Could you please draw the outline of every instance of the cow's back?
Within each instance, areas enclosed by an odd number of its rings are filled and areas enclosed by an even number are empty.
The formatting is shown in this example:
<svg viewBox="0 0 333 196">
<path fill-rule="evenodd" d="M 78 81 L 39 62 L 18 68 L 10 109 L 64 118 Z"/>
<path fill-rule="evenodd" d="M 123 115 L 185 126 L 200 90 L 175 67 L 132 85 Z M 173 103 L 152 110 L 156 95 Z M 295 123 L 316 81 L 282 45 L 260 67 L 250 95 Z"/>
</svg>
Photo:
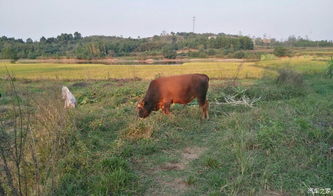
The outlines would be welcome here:
<svg viewBox="0 0 333 196">
<path fill-rule="evenodd" d="M 201 74 L 185 74 L 187 75 L 182 75 L 167 77 L 160 78 L 152 81 L 155 93 L 158 93 L 159 97 L 159 100 L 166 100 L 171 99 L 175 103 L 182 103 L 184 104 L 190 102 L 193 98 L 201 96 L 205 97 L 208 87 L 208 83 L 209 79 L 207 75 Z"/>
</svg>

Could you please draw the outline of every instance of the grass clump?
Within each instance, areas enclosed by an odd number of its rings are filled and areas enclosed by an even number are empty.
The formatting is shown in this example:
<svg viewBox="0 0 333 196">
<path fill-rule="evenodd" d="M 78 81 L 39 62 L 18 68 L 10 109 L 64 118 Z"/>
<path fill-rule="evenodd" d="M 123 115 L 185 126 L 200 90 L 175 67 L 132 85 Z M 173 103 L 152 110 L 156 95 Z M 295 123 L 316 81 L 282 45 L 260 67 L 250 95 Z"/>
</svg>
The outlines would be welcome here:
<svg viewBox="0 0 333 196">
<path fill-rule="evenodd" d="M 326 76 L 331 79 L 333 78 L 333 58 L 330 58 L 332 59 L 328 62 L 328 66 L 326 72 Z"/>
<path fill-rule="evenodd" d="M 303 78 L 302 74 L 301 74 L 289 69 L 282 69 L 278 71 L 279 74 L 276 80 L 277 84 L 282 85 L 292 86 L 297 87 L 303 87 Z"/>
<path fill-rule="evenodd" d="M 191 176 L 190 176 L 185 180 L 187 181 L 185 181 L 187 185 L 194 185 L 196 182 L 197 181 L 195 177 Z"/>
<path fill-rule="evenodd" d="M 260 56 L 260 60 L 262 61 L 273 60 L 279 59 L 273 54 L 263 54 Z"/>
<path fill-rule="evenodd" d="M 139 121 L 138 123 L 134 123 L 129 126 L 127 130 L 123 133 L 123 137 L 127 139 L 133 140 L 146 139 L 150 138 L 152 135 L 154 131 L 154 127 L 152 125 L 142 122 L 144 121 Z"/>
<path fill-rule="evenodd" d="M 219 163 L 216 159 L 210 157 L 206 159 L 204 165 L 209 168 L 218 168 L 220 164 Z"/>
</svg>

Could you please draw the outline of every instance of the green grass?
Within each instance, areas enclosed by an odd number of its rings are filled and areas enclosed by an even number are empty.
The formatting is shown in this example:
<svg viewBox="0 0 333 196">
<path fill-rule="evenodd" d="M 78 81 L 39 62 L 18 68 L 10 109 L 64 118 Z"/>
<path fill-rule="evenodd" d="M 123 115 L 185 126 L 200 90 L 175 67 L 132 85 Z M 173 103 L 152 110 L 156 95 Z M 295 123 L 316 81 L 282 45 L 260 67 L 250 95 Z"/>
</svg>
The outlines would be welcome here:
<svg viewBox="0 0 333 196">
<path fill-rule="evenodd" d="M 329 59 L 322 60 L 324 59 L 319 59 L 315 57 L 305 56 L 299 56 L 301 57 L 296 57 L 288 58 L 290 57 L 281 58 L 274 60 L 261 61 L 256 64 L 256 66 L 263 68 L 274 70 L 283 69 L 291 69 L 305 74 L 309 74 L 322 72 L 326 69 L 327 65 L 327 60 Z"/>
<path fill-rule="evenodd" d="M 278 85 L 272 77 L 254 80 L 239 80 L 234 86 L 223 80 L 211 80 L 208 95 L 210 102 L 210 120 L 201 121 L 198 106 L 195 102 L 187 106 L 173 105 L 171 115 L 167 116 L 155 111 L 149 118 L 142 120 L 137 118 L 135 107 L 138 100 L 142 98 L 149 83 L 149 80 L 135 81 L 126 80 L 116 81 L 65 81 L 57 80 L 53 81 L 43 80 L 36 81 L 20 80 L 15 82 L 25 104 L 30 98 L 45 95 L 46 99 L 55 100 L 54 91 L 59 93 L 62 85 L 67 85 L 79 101 L 79 107 L 69 112 L 71 121 L 75 122 L 69 141 L 70 148 L 57 164 L 59 175 L 56 188 L 53 193 L 57 195 L 152 195 L 252 195 L 285 194 L 294 195 L 307 194 L 308 188 L 333 188 L 333 157 L 329 149 L 333 144 L 333 81 L 323 76 L 324 63 L 303 58 L 299 59 L 287 59 L 257 62 L 257 66 L 276 69 L 287 65 L 296 71 L 305 73 L 303 85 L 287 81 Z M 237 91 L 250 98 L 262 97 L 252 108 L 243 106 L 220 105 L 216 102 L 223 102 L 225 96 L 235 94 Z M 1 106 L 10 105 L 11 99 L 7 90 L 7 81 L 1 80 L 0 91 L 4 92 L 0 102 Z M 204 63 L 190 65 L 200 67 L 199 71 L 204 68 Z M 156 72 L 152 71 L 147 78 L 153 77 Z M 216 66 L 214 62 L 206 69 Z M 49 186 L 46 180 L 42 186 Z M 20 70 L 21 65 L 17 65 Z M 19 71 L 16 76 L 20 76 Z"/>
</svg>

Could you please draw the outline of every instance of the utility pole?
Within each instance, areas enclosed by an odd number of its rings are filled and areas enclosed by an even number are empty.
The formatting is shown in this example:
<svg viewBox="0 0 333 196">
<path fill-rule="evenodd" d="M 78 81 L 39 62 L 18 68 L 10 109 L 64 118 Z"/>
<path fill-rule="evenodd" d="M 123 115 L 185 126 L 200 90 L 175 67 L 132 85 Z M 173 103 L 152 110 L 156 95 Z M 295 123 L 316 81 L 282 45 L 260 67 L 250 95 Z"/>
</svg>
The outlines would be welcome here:
<svg viewBox="0 0 333 196">
<path fill-rule="evenodd" d="M 194 34 L 195 30 L 195 23 L 196 17 L 194 15 L 192 19 L 193 23 L 193 31 L 192 31 Z"/>
</svg>

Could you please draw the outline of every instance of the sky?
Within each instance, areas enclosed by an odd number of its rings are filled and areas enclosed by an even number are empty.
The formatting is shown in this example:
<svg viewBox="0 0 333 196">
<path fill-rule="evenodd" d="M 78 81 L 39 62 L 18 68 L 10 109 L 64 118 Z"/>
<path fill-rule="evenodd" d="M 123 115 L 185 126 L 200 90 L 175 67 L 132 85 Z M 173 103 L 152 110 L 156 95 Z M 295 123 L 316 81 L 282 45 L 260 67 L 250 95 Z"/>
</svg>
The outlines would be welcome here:
<svg viewBox="0 0 333 196">
<path fill-rule="evenodd" d="M 118 36 L 137 38 L 158 35 L 163 31 L 170 32 L 192 32 L 192 17 L 196 16 L 195 27 L 195 33 L 217 33 L 238 34 L 261 37 L 275 38 L 279 40 L 287 39 L 291 35 L 307 37 L 313 40 L 333 40 L 333 0 L 163 0 L 43 0 L 0 0 L 0 36 L 39 40 L 42 36 L 49 37 L 54 37 L 62 33 L 73 33 L 78 30 L 83 36 L 95 35 Z"/>
</svg>

